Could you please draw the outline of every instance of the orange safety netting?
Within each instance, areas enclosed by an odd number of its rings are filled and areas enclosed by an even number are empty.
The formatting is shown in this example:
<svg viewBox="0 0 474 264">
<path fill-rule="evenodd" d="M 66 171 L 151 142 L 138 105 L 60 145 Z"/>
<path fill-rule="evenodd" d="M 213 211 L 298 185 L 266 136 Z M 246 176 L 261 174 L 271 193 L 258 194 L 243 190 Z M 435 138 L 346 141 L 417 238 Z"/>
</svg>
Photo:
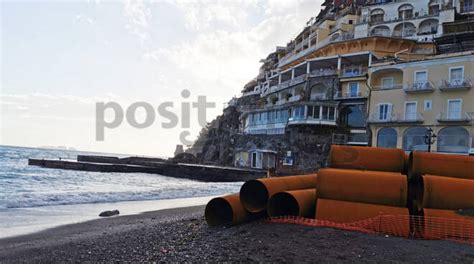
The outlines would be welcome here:
<svg viewBox="0 0 474 264">
<path fill-rule="evenodd" d="M 433 240 L 449 240 L 470 245 L 474 245 L 474 220 L 457 219 L 437 217 L 431 217 L 400 215 L 380 215 L 375 217 L 352 223 L 337 223 L 329 221 L 306 218 L 294 216 L 285 216 L 268 218 L 268 222 L 272 223 L 289 224 L 295 224 L 316 227 L 327 227 L 350 231 L 354 231 L 372 234 L 378 234 L 409 238 Z M 407 228 L 406 223 L 409 223 L 410 234 L 406 233 Z"/>
</svg>

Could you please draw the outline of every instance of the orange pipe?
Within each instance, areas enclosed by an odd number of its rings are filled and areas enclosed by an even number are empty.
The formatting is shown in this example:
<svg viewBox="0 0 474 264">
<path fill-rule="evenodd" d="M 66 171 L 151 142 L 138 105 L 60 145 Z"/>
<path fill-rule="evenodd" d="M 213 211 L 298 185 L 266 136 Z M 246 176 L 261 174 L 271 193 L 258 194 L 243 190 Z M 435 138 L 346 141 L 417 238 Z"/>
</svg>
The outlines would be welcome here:
<svg viewBox="0 0 474 264">
<path fill-rule="evenodd" d="M 305 190 L 298 190 L 292 191 L 280 192 L 276 194 L 271 197 L 268 204 L 267 209 L 269 216 L 283 216 L 288 215 L 306 217 L 310 218 L 314 218 L 315 207 L 316 203 L 316 189 L 307 189 Z"/>
<path fill-rule="evenodd" d="M 401 172 L 405 172 L 405 155 L 404 151 L 400 149 L 390 148 L 359 147 L 350 146 L 332 145 L 329 158 L 330 167 L 335 168 L 366 170 L 380 171 Z"/>
<path fill-rule="evenodd" d="M 355 223 L 361 221 L 370 219 L 379 216 L 391 216 L 386 218 L 377 219 L 373 222 L 361 223 L 361 227 L 367 228 L 382 233 L 406 237 L 410 234 L 410 227 L 409 212 L 407 208 L 377 205 L 371 204 L 342 201 L 323 199 L 317 199 L 316 214 L 316 220 L 328 221 L 338 223 Z"/>
<path fill-rule="evenodd" d="M 449 209 L 454 210 L 466 208 L 470 208 L 474 209 L 474 180 L 453 178 L 430 175 L 423 175 L 423 197 L 422 208 L 445 209 Z"/>
<path fill-rule="evenodd" d="M 417 178 L 427 174 L 444 176 L 457 178 L 474 179 L 474 156 L 451 155 L 432 153 L 414 151 L 410 154 L 409 171 L 408 173 L 411 178 Z"/>
<path fill-rule="evenodd" d="M 260 216 L 264 216 L 261 214 L 259 215 L 250 213 L 245 210 L 240 202 L 240 199 L 238 194 L 231 195 L 220 197 L 215 198 L 208 202 L 205 209 L 205 219 L 209 226 L 230 225 L 236 225 L 248 221 L 256 219 Z"/>
<path fill-rule="evenodd" d="M 393 206 L 406 207 L 407 203 L 407 179 L 403 174 L 392 172 L 368 171 L 336 169 L 321 169 L 318 174 L 317 185 L 317 194 L 318 198 L 375 204 Z"/>
<path fill-rule="evenodd" d="M 265 211 L 270 197 L 279 192 L 316 188 L 317 174 L 311 174 L 309 175 L 304 175 L 281 177 L 257 179 L 248 181 L 241 187 L 240 194 L 241 202 L 244 208 L 250 212 L 255 213 Z"/>
<path fill-rule="evenodd" d="M 467 239 L 474 240 L 474 214 L 470 215 L 462 215 L 459 211 L 455 210 L 424 209 L 424 239 Z"/>
</svg>

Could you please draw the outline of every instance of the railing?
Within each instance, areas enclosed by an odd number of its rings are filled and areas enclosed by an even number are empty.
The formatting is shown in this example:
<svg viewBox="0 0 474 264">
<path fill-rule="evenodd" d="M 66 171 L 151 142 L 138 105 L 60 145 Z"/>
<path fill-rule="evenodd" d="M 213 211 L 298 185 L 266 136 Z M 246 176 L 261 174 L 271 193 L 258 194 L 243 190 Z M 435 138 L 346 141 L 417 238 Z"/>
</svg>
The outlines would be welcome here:
<svg viewBox="0 0 474 264">
<path fill-rule="evenodd" d="M 451 80 L 442 80 L 440 84 L 440 89 L 443 90 L 451 90 L 466 89 L 470 89 L 473 85 L 472 81 L 469 79 L 453 79 Z"/>
<path fill-rule="evenodd" d="M 291 85 L 293 85 L 301 83 L 305 81 L 306 75 L 307 74 L 302 74 L 304 75 L 300 75 L 291 80 Z"/>
<path fill-rule="evenodd" d="M 341 74 L 342 77 L 355 77 L 364 75 L 368 73 L 368 68 L 366 67 L 363 67 L 359 68 L 348 68 L 342 69 Z M 348 70 L 352 69 L 351 70 L 353 71 L 346 71 Z"/>
<path fill-rule="evenodd" d="M 458 112 L 452 112 L 446 113 L 440 112 L 437 117 L 438 122 L 468 122 L 473 120 L 474 118 L 473 116 L 468 113 L 464 113 L 460 111 Z"/>
<path fill-rule="evenodd" d="M 325 100 L 327 99 L 327 95 L 325 94 L 311 94 L 310 99 L 310 100 L 314 101 L 319 100 Z"/>
<path fill-rule="evenodd" d="M 416 35 L 416 30 L 414 29 L 405 29 L 407 30 L 395 31 L 393 32 L 393 36 L 396 37 L 410 37 Z"/>
<path fill-rule="evenodd" d="M 325 76 L 336 75 L 336 70 L 328 69 L 317 69 L 319 70 L 314 70 L 310 72 L 310 76 L 315 77 Z"/>
<path fill-rule="evenodd" d="M 367 93 L 357 92 L 359 93 L 353 93 L 347 92 L 349 93 L 343 93 L 339 91 L 338 90 L 335 94 L 335 99 L 353 99 L 362 98 L 366 98 L 368 97 Z"/>
<path fill-rule="evenodd" d="M 292 61 L 302 57 L 308 54 L 329 44 L 335 42 L 340 41 L 344 41 L 354 39 L 354 34 L 352 33 L 346 33 L 348 34 L 343 34 L 336 38 L 337 39 L 332 39 L 328 37 L 317 44 L 310 47 L 299 52 L 292 51 L 280 59 L 279 66 L 282 66 Z"/>
<path fill-rule="evenodd" d="M 260 90 L 252 90 L 254 91 L 247 92 L 242 94 L 242 97 L 250 96 L 253 95 L 260 94 Z"/>
<path fill-rule="evenodd" d="M 373 31 L 369 33 L 369 36 L 379 36 L 390 37 L 390 31 Z"/>
<path fill-rule="evenodd" d="M 407 114 L 404 115 L 400 114 L 393 114 L 395 113 L 389 114 L 381 115 L 379 113 L 370 115 L 369 120 L 370 123 L 408 123 L 413 122 L 420 123 L 424 121 L 424 117 L 419 113 Z"/>
<path fill-rule="evenodd" d="M 421 92 L 429 92 L 434 91 L 434 85 L 429 81 L 425 81 L 423 82 L 417 82 L 410 84 L 404 87 L 405 92 L 409 93 L 414 92 L 412 93 Z"/>
<path fill-rule="evenodd" d="M 389 85 L 380 85 L 372 86 L 372 89 L 375 90 L 384 90 L 397 89 L 401 89 L 403 88 L 403 84 L 393 84 Z"/>
<path fill-rule="evenodd" d="M 288 102 L 294 102 L 299 101 L 301 100 L 301 96 L 299 95 L 295 95 L 287 99 Z"/>
</svg>

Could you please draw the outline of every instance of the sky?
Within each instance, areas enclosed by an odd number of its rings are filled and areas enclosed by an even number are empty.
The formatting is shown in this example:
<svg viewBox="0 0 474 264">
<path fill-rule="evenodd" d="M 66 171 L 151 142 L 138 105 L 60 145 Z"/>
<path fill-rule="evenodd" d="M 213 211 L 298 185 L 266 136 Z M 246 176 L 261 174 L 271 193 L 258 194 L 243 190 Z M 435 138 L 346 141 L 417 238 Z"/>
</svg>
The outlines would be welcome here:
<svg viewBox="0 0 474 264">
<path fill-rule="evenodd" d="M 193 1 L 189 0 L 119 1 L 16 1 L 0 0 L 1 17 L 0 145 L 39 147 L 44 146 L 66 146 L 80 150 L 164 157 L 172 156 L 177 144 L 181 144 L 180 134 L 186 132 L 188 141 L 195 140 L 201 128 L 197 120 L 197 110 L 182 105 L 191 105 L 201 95 L 216 106 L 207 110 L 206 119 L 209 122 L 222 112 L 224 104 L 234 96 L 238 96 L 244 85 L 258 74 L 261 59 L 296 36 L 310 18 L 319 12 L 321 0 L 255 0 Z M 178 117 L 177 125 L 167 129 L 168 119 L 157 110 L 161 105 Z M 102 124 L 115 122 L 113 128 L 104 127 L 104 140 L 97 140 L 97 130 Z M 117 103 L 120 109 L 97 110 L 97 103 Z M 189 112 L 190 126 L 185 126 L 181 114 Z M 140 123 L 150 121 L 144 129 L 133 126 L 133 121 Z M 134 107 L 138 104 L 147 104 L 152 108 Z M 183 89 L 188 91 L 187 98 L 183 98 Z M 117 116 L 121 109 L 126 117 Z M 100 118 L 100 113 L 104 113 L 105 119 Z"/>
</svg>

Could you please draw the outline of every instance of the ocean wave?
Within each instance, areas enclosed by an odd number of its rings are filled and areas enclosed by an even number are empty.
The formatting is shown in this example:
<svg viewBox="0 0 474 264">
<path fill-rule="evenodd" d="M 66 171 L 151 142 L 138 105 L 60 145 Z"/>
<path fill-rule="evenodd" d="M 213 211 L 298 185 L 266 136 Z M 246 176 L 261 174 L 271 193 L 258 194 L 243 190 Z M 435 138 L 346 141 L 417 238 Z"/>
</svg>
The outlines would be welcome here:
<svg viewBox="0 0 474 264">
<path fill-rule="evenodd" d="M 70 151 L 47 150 L 7 147 L 0 147 L 0 162 L 2 166 L 0 170 L 0 209 L 34 207 L 53 205 L 60 205 L 94 203 L 102 203 L 126 201 L 155 200 L 181 198 L 211 196 L 237 192 L 243 183 L 207 183 L 184 179 L 180 179 L 153 174 L 133 173 L 110 173 L 75 171 L 69 171 L 43 168 L 27 165 L 27 157 L 35 156 L 40 158 L 44 158 L 56 156 L 69 157 L 73 155 Z M 8 153 L 8 155 L 1 154 Z"/>
</svg>

